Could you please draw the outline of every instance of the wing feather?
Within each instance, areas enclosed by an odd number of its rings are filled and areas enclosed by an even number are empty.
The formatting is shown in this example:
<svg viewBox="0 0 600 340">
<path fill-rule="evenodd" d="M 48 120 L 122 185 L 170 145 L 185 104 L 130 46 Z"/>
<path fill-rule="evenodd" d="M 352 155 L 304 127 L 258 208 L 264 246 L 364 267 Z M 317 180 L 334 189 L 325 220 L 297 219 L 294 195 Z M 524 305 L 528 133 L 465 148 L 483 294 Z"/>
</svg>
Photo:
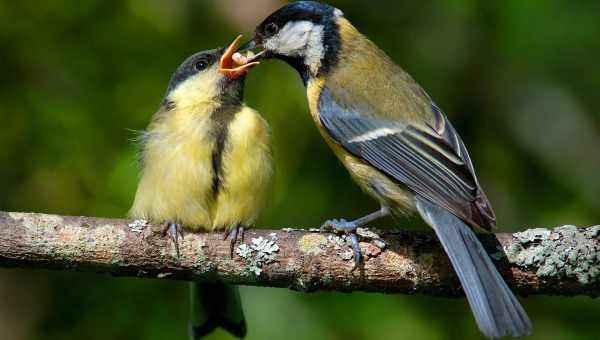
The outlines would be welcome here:
<svg viewBox="0 0 600 340">
<path fill-rule="evenodd" d="M 373 115 L 368 108 L 358 109 L 340 101 L 326 88 L 321 93 L 319 104 L 321 124 L 333 139 L 349 152 L 365 161 L 426 199 L 447 209 L 473 226 L 491 229 L 495 224 L 495 217 L 490 205 L 477 180 L 472 163 L 463 142 L 447 119 L 436 106 L 432 104 L 434 119 L 431 126 L 420 126 L 402 123 Z"/>
</svg>

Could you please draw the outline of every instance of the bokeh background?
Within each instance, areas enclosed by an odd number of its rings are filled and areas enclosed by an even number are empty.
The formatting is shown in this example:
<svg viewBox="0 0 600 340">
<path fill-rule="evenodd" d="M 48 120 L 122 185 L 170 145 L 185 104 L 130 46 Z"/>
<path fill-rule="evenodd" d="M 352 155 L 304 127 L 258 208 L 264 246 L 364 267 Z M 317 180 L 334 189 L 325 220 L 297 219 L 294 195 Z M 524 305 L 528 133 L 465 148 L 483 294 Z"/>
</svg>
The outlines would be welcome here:
<svg viewBox="0 0 600 340">
<path fill-rule="evenodd" d="M 468 145 L 483 184 L 498 214 L 501 230 L 510 231 L 528 227 L 573 224 L 587 226 L 600 223 L 600 110 L 598 106 L 600 83 L 600 2 L 556 0 L 353 1 L 330 1 L 422 84 L 454 123 Z M 159 105 L 172 72 L 183 59 L 194 52 L 226 44 L 239 32 L 251 34 L 256 23 L 285 2 L 280 0 L 163 1 L 159 0 L 97 1 L 2 1 L 0 8 L 0 210 L 117 217 L 126 215 L 135 191 L 137 176 L 132 130 L 143 129 Z M 0 274 L 0 339 L 186 339 L 187 309 L 187 284 L 180 282 L 119 278 L 89 274 L 1 269 Z M 302 294 L 280 289 L 244 287 L 242 291 L 249 325 L 249 339 L 481 339 L 465 301 L 417 296 L 326 293 Z M 322 141 L 308 115 L 303 88 L 297 74 L 279 62 L 267 62 L 248 76 L 246 102 L 264 114 L 273 129 L 278 176 L 273 199 L 258 225 L 273 227 L 318 225 L 328 217 L 357 217 L 376 208 L 375 203 L 361 193 Z M 532 339 L 597 339 L 600 319 L 600 301 L 584 297 L 572 298 L 537 296 L 523 300 L 536 328 Z M 229 339 L 225 332 L 218 332 L 210 339 Z M 395 222 L 404 226 L 418 224 L 417 220 Z"/>
</svg>

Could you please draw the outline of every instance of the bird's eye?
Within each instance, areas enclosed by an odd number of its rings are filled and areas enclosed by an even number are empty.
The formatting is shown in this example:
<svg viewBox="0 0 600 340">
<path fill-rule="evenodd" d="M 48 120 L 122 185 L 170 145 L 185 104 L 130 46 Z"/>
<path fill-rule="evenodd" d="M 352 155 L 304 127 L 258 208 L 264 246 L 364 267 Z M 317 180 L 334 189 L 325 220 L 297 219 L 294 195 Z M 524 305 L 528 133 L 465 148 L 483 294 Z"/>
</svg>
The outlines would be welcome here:
<svg viewBox="0 0 600 340">
<path fill-rule="evenodd" d="M 208 61 L 203 59 L 202 60 L 196 61 L 194 65 L 194 66 L 197 71 L 201 71 L 207 68 L 208 66 Z"/>
<path fill-rule="evenodd" d="M 265 32 L 270 36 L 276 34 L 279 28 L 276 23 L 268 23 L 265 28 Z"/>
</svg>

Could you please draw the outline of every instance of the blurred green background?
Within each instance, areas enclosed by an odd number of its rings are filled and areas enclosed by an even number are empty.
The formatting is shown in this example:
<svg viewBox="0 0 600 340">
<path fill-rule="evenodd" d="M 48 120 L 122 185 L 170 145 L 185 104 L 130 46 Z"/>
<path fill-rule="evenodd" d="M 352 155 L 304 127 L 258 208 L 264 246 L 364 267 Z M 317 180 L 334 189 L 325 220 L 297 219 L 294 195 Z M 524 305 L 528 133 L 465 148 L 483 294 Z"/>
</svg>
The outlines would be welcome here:
<svg viewBox="0 0 600 340">
<path fill-rule="evenodd" d="M 480 179 L 496 209 L 501 230 L 509 231 L 528 227 L 567 224 L 586 226 L 600 223 L 600 111 L 597 106 L 600 86 L 600 28 L 599 1 L 513 0 L 391 1 L 332 1 L 359 28 L 387 52 L 422 84 L 454 123 L 471 151 Z M 197 51 L 227 44 L 240 31 L 250 36 L 254 25 L 284 2 L 279 0 L 162 1 L 158 0 L 96 1 L 19 1 L 0 1 L 0 210 L 120 217 L 125 215 L 132 201 L 137 180 L 133 131 L 143 129 L 161 100 L 172 72 L 184 58 Z M 0 339 L 186 339 L 187 309 L 187 284 L 179 282 L 118 278 L 90 274 L 0 269 Z M 301 294 L 281 289 L 244 287 L 242 291 L 249 324 L 249 339 L 481 339 L 465 301 L 417 296 L 327 293 Z M 279 62 L 267 62 L 248 76 L 246 103 L 262 112 L 272 126 L 278 175 L 274 196 L 259 225 L 273 227 L 314 226 L 331 217 L 355 217 L 376 209 L 376 204 L 360 192 L 322 141 L 308 115 L 303 88 L 297 74 Z M 597 339 L 600 302 L 592 299 L 537 296 L 523 300 L 536 328 L 533 339 Z M 228 335 L 218 331 L 211 339 L 229 339 Z M 404 226 L 420 223 L 414 220 L 399 222 Z"/>
</svg>

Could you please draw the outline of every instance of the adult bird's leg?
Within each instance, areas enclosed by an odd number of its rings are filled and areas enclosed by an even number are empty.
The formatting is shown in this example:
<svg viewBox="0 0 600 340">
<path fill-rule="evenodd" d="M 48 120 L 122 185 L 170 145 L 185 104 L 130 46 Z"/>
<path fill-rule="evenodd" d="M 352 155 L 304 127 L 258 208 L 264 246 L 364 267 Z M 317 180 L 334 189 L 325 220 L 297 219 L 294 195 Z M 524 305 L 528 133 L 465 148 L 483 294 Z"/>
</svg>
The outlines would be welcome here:
<svg viewBox="0 0 600 340">
<path fill-rule="evenodd" d="M 224 239 L 226 239 L 230 236 L 231 236 L 230 243 L 230 258 L 233 258 L 233 254 L 236 242 L 237 242 L 238 236 L 243 243 L 244 239 L 244 234 L 245 230 L 243 225 L 239 224 L 236 224 L 236 225 L 229 229 L 225 231 L 225 235 Z"/>
<path fill-rule="evenodd" d="M 365 216 L 352 221 L 347 221 L 344 219 L 337 219 L 327 220 L 321 227 L 322 231 L 329 229 L 346 233 L 351 237 L 352 247 L 356 267 L 362 262 L 362 256 L 356 232 L 357 228 L 361 227 L 371 222 L 386 216 L 390 213 L 388 207 L 381 207 L 381 209 Z"/>
<path fill-rule="evenodd" d="M 183 237 L 183 234 L 181 226 L 178 223 L 170 222 L 168 223 L 167 223 L 166 227 L 163 233 L 169 236 L 169 238 L 173 241 L 175 248 L 177 257 L 179 257 L 180 253 L 179 248 L 179 236 Z"/>
</svg>

